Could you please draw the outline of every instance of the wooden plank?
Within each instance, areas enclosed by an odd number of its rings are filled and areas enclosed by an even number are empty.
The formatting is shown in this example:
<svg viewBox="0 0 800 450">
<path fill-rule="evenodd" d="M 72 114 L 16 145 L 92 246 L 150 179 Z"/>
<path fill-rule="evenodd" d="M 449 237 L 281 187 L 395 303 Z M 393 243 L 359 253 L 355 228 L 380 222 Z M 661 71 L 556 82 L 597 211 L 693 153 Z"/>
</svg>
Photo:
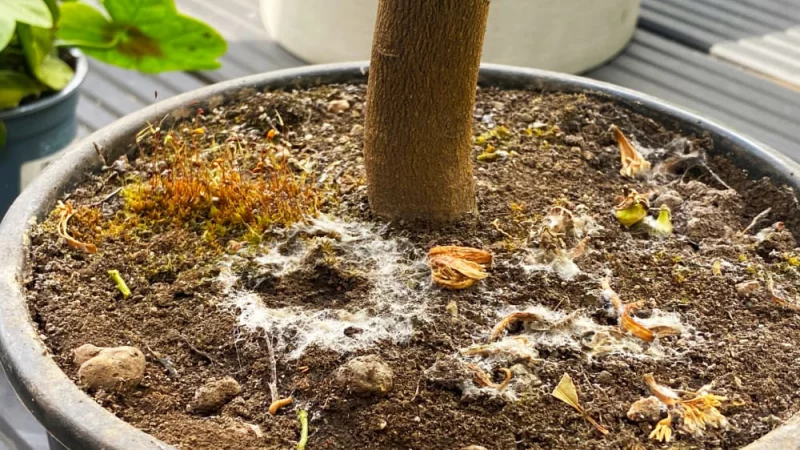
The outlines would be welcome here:
<svg viewBox="0 0 800 450">
<path fill-rule="evenodd" d="M 692 17 L 698 20 L 702 20 L 707 24 L 718 24 L 730 30 L 735 30 L 745 36 L 753 36 L 765 34 L 783 28 L 779 27 L 766 26 L 748 17 L 744 18 L 736 14 L 727 11 L 714 5 L 709 5 L 697 0 L 659 0 L 660 3 L 667 3 L 681 10 L 684 17 L 689 21 Z"/>
<path fill-rule="evenodd" d="M 131 70 L 127 70 L 106 64 L 90 59 L 89 63 L 90 71 L 99 75 L 120 87 L 128 91 L 145 104 L 153 103 L 156 99 L 155 93 L 158 93 L 157 99 L 165 99 L 174 96 L 180 92 L 163 82 L 157 77 L 151 75 L 147 75 Z"/>
<path fill-rule="evenodd" d="M 796 22 L 785 16 L 773 14 L 765 10 L 759 5 L 751 5 L 742 2 L 729 0 L 698 0 L 701 2 L 726 11 L 753 22 L 756 22 L 773 29 L 782 30 L 794 25 Z"/>
<path fill-rule="evenodd" d="M 92 98 L 80 93 L 78 107 L 78 119 L 79 123 L 92 132 L 97 130 L 111 123 L 119 118 L 119 116 L 96 103 Z"/>
<path fill-rule="evenodd" d="M 634 42 L 650 48 L 656 52 L 677 58 L 683 62 L 677 63 L 681 66 L 696 66 L 710 70 L 732 80 L 744 89 L 755 92 L 764 97 L 766 102 L 786 103 L 800 106 L 800 94 L 788 90 L 771 82 L 719 59 L 711 58 L 706 54 L 691 49 L 652 33 L 638 29 L 634 36 Z"/>
<path fill-rule="evenodd" d="M 98 104 L 102 106 L 107 110 L 113 112 L 120 117 L 143 108 L 147 105 L 132 94 L 102 77 L 99 73 L 90 70 L 87 75 L 86 80 L 81 89 L 81 94 L 92 98 Z"/>
<path fill-rule="evenodd" d="M 718 23 L 689 13 L 675 5 L 656 0 L 644 0 L 642 3 L 642 12 L 647 12 L 658 16 L 664 19 L 671 19 L 675 24 L 671 30 L 674 34 L 664 34 L 665 36 L 677 38 L 688 30 L 692 30 L 694 34 L 700 32 L 711 33 L 720 37 L 712 43 L 728 40 L 734 40 L 748 36 L 749 34 L 733 28 L 723 23 Z"/>
<path fill-rule="evenodd" d="M 672 70 L 665 66 L 654 66 L 651 61 L 645 62 L 633 56 L 629 56 L 626 51 L 613 62 L 616 67 L 630 71 L 651 80 L 663 80 L 667 83 L 671 83 L 672 89 L 690 98 L 694 98 L 716 110 L 724 110 L 731 116 L 738 117 L 743 121 L 747 121 L 773 134 L 783 136 L 789 139 L 797 139 L 800 143 L 800 131 L 796 127 L 794 122 L 751 103 L 743 101 L 714 89 L 710 80 L 698 81 L 697 78 L 686 76 L 683 72 L 684 67 L 677 66 Z"/>
<path fill-rule="evenodd" d="M 728 38 L 716 34 L 706 30 L 691 26 L 681 21 L 652 10 L 642 8 L 640 12 L 639 23 L 639 27 L 641 28 L 699 50 L 706 51 L 715 43 L 724 41 Z"/>
</svg>

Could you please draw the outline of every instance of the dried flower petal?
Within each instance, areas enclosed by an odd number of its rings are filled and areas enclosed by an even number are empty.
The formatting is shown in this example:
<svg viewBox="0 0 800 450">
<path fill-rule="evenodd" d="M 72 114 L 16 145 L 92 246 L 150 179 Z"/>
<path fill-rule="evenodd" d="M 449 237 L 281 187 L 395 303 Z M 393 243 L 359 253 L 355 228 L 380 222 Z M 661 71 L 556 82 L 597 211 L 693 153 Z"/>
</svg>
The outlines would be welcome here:
<svg viewBox="0 0 800 450">
<path fill-rule="evenodd" d="M 655 380 L 652 374 L 646 374 L 644 379 L 651 393 L 657 397 L 661 401 L 668 406 L 674 406 L 680 401 L 680 397 L 675 391 L 668 387 L 658 384 Z"/>
<path fill-rule="evenodd" d="M 672 421 L 671 417 L 668 417 L 659 421 L 653 431 L 649 434 L 649 439 L 654 439 L 660 442 L 665 442 L 669 443 L 671 439 L 672 433 L 671 425 Z"/>
<path fill-rule="evenodd" d="M 474 248 L 457 246 L 435 246 L 430 249 L 428 253 L 428 257 L 443 255 L 447 255 L 474 262 L 479 264 L 486 265 L 491 264 L 493 258 L 490 252 Z"/>
<path fill-rule="evenodd" d="M 671 219 L 671 211 L 667 205 L 662 205 L 659 211 L 658 219 L 654 219 L 648 216 L 646 219 L 648 227 L 648 234 L 654 237 L 666 238 L 672 235 L 673 231 L 673 225 Z"/>
<path fill-rule="evenodd" d="M 783 307 L 797 311 L 800 311 L 800 304 L 786 299 L 778 295 L 775 288 L 774 282 L 770 273 L 765 270 L 764 273 L 765 273 L 767 289 L 770 295 L 773 302 Z"/>
<path fill-rule="evenodd" d="M 601 280 L 602 296 L 609 301 L 618 315 L 620 328 L 647 342 L 652 342 L 656 336 L 663 336 L 676 335 L 680 334 L 680 330 L 667 326 L 659 326 L 649 329 L 636 321 L 631 315 L 632 312 L 641 307 L 640 303 L 624 304 L 616 292 L 612 290 L 608 279 Z"/>
<path fill-rule="evenodd" d="M 534 322 L 546 324 L 550 323 L 540 315 L 530 312 L 520 311 L 508 315 L 495 325 L 489 337 L 489 342 L 496 340 L 505 329 L 517 322 L 527 322 L 529 323 Z"/>
<path fill-rule="evenodd" d="M 640 194 L 634 190 L 629 190 L 626 188 L 625 196 L 619 204 L 614 207 L 615 216 L 622 225 L 628 228 L 641 221 L 647 216 L 647 212 L 649 208 L 649 202 L 646 196 Z"/>
<path fill-rule="evenodd" d="M 652 166 L 635 148 L 618 127 L 612 125 L 611 130 L 614 134 L 616 140 L 620 149 L 620 154 L 622 166 L 620 171 L 621 175 L 632 178 L 649 171 Z"/>
<path fill-rule="evenodd" d="M 652 375 L 646 375 L 645 380 L 651 392 L 663 403 L 671 408 L 671 412 L 682 416 L 682 429 L 691 434 L 702 435 L 708 426 L 715 428 L 728 428 L 728 421 L 717 409 L 724 401 L 728 401 L 726 397 L 710 393 L 711 385 L 704 386 L 696 392 L 689 392 L 681 391 L 684 396 L 692 396 L 688 399 L 679 397 L 677 392 L 665 386 L 656 383 Z M 661 440 L 664 436 L 671 436 L 671 431 L 660 430 L 658 425 L 649 438 Z"/>
<path fill-rule="evenodd" d="M 452 246 L 439 246 L 431 249 L 428 255 L 433 281 L 437 284 L 448 289 L 462 289 L 472 286 L 475 281 L 488 277 L 484 267 L 492 263 L 492 253 L 473 248 Z"/>
<path fill-rule="evenodd" d="M 581 405 L 578 397 L 577 390 L 572 379 L 566 372 L 562 377 L 558 385 L 552 393 L 551 395 L 569 405 L 582 414 L 584 418 L 594 426 L 598 431 L 604 435 L 608 434 L 610 431 L 589 416 Z"/>
<path fill-rule="evenodd" d="M 503 382 L 499 384 L 494 383 L 486 372 L 478 366 L 474 364 L 468 364 L 467 367 L 474 372 L 474 381 L 482 387 L 488 387 L 496 389 L 500 391 L 504 390 L 510 383 L 512 376 L 512 372 L 506 368 L 500 368 L 499 370 L 503 372 L 505 377 Z"/>
<path fill-rule="evenodd" d="M 635 321 L 630 315 L 630 311 L 638 308 L 638 305 L 632 304 L 624 306 L 620 319 L 620 327 L 629 332 L 633 335 L 647 342 L 651 342 L 655 339 L 655 335 L 652 331 Z"/>
</svg>

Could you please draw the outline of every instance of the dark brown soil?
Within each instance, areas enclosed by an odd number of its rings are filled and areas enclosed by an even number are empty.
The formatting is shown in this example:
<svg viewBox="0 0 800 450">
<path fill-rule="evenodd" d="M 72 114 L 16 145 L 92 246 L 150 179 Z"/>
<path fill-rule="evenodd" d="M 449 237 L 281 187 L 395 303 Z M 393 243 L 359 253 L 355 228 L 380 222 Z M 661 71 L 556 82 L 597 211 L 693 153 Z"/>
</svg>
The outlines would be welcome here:
<svg viewBox="0 0 800 450">
<path fill-rule="evenodd" d="M 56 362 L 72 379 L 78 378 L 71 351 L 83 344 L 139 347 L 148 358 L 145 379 L 131 394 L 93 392 L 95 400 L 122 419 L 181 449 L 293 449 L 301 433 L 294 407 L 310 411 L 309 449 L 456 449 L 472 444 L 492 449 L 616 449 L 669 447 L 648 439 L 654 423 L 634 423 L 625 416 L 632 402 L 650 395 L 642 377 L 651 372 L 661 384 L 690 391 L 713 381 L 712 392 L 728 397 L 719 410 L 731 421 L 728 430 L 709 429 L 701 436 L 686 434 L 676 424 L 675 448 L 739 448 L 770 431 L 800 409 L 800 313 L 774 303 L 765 287 L 767 271 L 789 300 L 797 294 L 799 253 L 793 238 L 800 229 L 800 216 L 792 192 L 765 180 L 749 180 L 722 157 L 711 158 L 710 165 L 736 192 L 727 190 L 702 167 L 643 181 L 621 177 L 619 152 L 609 127 L 614 123 L 649 153 L 651 163 L 678 153 L 711 150 L 709 138 L 682 135 L 600 97 L 479 89 L 475 118 L 476 138 L 498 125 L 507 127 L 511 135 L 489 141 L 509 158 L 475 164 L 479 216 L 438 231 L 393 224 L 384 229 L 368 212 L 361 151 L 364 86 L 334 86 L 308 91 L 246 95 L 240 103 L 198 112 L 172 128 L 176 136 L 187 136 L 201 126 L 205 132 L 192 138 L 212 155 L 234 144 L 252 152 L 289 152 L 298 171 L 307 159 L 315 164 L 310 170 L 322 195 L 321 211 L 332 221 L 376 223 L 371 239 L 397 240 L 402 259 L 419 263 L 432 245 L 462 245 L 491 250 L 496 259 L 487 279 L 464 291 L 438 290 L 417 264 L 406 263 L 404 272 L 382 275 L 398 282 L 421 307 L 409 320 L 410 334 L 396 343 L 387 335 L 371 345 L 360 326 L 347 327 L 335 345 L 312 344 L 296 359 L 290 358 L 303 338 L 296 329 L 249 330 L 238 325 L 236 308 L 224 307 L 231 294 L 218 279 L 231 260 L 236 292 L 254 292 L 267 307 L 307 311 L 359 311 L 392 319 L 391 311 L 368 297 L 380 280 L 368 275 L 372 262 L 327 231 L 334 248 L 310 249 L 294 272 L 280 275 L 275 267 L 254 262 L 272 249 L 286 257 L 295 245 L 312 245 L 314 232 L 267 232 L 261 244 L 238 242 L 235 231 L 223 238 L 203 237 L 198 225 L 143 219 L 127 211 L 121 194 L 99 203 L 121 186 L 143 180 L 167 168 L 154 163 L 153 147 L 165 132 L 144 141 L 139 158 L 94 175 L 67 196 L 79 213 L 68 222 L 74 237 L 98 245 L 92 256 L 67 245 L 57 234 L 55 214 L 31 231 L 31 260 L 26 285 L 31 314 Z M 677 315 L 686 327 L 682 335 L 663 337 L 655 348 L 643 342 L 641 351 L 590 355 L 586 347 L 536 342 L 541 362 L 526 364 L 535 381 L 511 386 L 516 397 L 477 388 L 455 361 L 480 362 L 498 369 L 518 362 L 460 356 L 460 350 L 485 340 L 503 314 L 537 305 L 567 314 L 579 310 L 600 325 L 616 325 L 606 314 L 599 281 L 606 276 L 625 302 L 644 300 L 641 319 L 657 310 Z M 549 270 L 525 270 L 526 256 L 537 247 L 536 231 L 553 205 L 587 211 L 600 226 L 577 264 L 582 272 L 568 281 Z M 665 241 L 632 234 L 618 223 L 611 211 L 624 187 L 684 199 L 673 211 L 675 234 Z M 385 398 L 352 396 L 333 382 L 335 370 L 353 356 L 378 353 L 394 371 L 394 387 Z M 210 380 L 232 375 L 241 385 L 242 393 L 209 417 L 186 411 L 197 389 Z M 574 410 L 550 395 L 564 373 L 572 375 L 587 413 L 611 430 L 603 437 Z M 295 404 L 270 416 L 270 362 L 265 335 L 275 338 L 279 396 L 294 396 Z M 106 273 L 109 269 L 119 269 L 133 294 L 125 300 Z M 757 239 L 755 233 L 781 220 L 788 230 Z M 328 112 L 328 102 L 347 98 L 352 108 L 341 113 Z M 773 211 L 745 235 L 739 233 L 767 206 Z M 739 294 L 735 285 L 751 280 L 761 283 L 752 293 Z M 272 141 L 264 137 L 274 127 L 283 133 Z M 486 147 L 475 144 L 474 157 Z"/>
</svg>

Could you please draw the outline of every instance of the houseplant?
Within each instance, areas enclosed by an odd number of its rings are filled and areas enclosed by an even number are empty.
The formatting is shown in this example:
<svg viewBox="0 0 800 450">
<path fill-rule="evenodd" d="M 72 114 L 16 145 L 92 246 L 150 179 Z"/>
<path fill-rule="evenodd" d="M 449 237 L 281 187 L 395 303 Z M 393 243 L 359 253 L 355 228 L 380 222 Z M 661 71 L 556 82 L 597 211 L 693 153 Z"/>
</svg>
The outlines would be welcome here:
<svg viewBox="0 0 800 450">
<path fill-rule="evenodd" d="M 218 67 L 217 58 L 225 52 L 225 42 L 213 29 L 201 22 L 178 13 L 172 0 L 155 1 L 144 3 L 125 0 L 107 0 L 102 3 L 104 12 L 81 2 L 60 2 L 56 0 L 8 0 L 0 4 L 0 146 L 3 150 L 0 165 L 3 172 L 4 188 L 0 200 L 0 211 L 4 212 L 22 188 L 75 137 L 77 126 L 75 115 L 78 88 L 87 70 L 84 54 L 110 64 L 149 73 L 172 70 L 204 70 Z"/>
<path fill-rule="evenodd" d="M 636 93 L 585 79 L 531 70 L 488 67 L 483 72 L 467 157 L 475 159 L 480 216 L 432 230 L 404 218 L 387 227 L 368 211 L 360 149 L 365 96 L 363 84 L 367 66 L 355 64 L 292 70 L 237 80 L 172 99 L 160 106 L 175 120 L 151 124 L 154 107 L 130 116 L 83 142 L 14 206 L 0 229 L 2 315 L 0 319 L 0 357 L 19 393 L 61 442 L 75 448 L 162 448 L 166 445 L 122 423 L 81 393 L 69 377 L 81 382 L 103 406 L 143 429 L 184 448 L 286 448 L 291 445 L 363 448 L 458 448 L 471 444 L 499 447 L 608 448 L 646 444 L 649 436 L 666 439 L 665 428 L 625 413 L 630 403 L 648 391 L 640 377 L 647 369 L 680 392 L 655 384 L 649 415 L 662 422 L 674 416 L 676 435 L 690 446 L 741 446 L 767 432 L 763 414 L 790 415 L 795 380 L 782 368 L 798 355 L 792 345 L 794 302 L 779 291 L 797 278 L 793 239 L 798 219 L 793 190 L 798 187 L 795 167 L 779 155 L 703 119 Z M 448 16 L 417 15 L 440 48 L 471 54 L 460 76 L 477 76 L 475 47 L 448 39 Z M 375 49 L 387 58 L 371 68 L 372 84 L 397 56 L 391 39 L 408 18 L 386 14 Z M 452 261 L 454 251 L 435 244 L 466 244 L 492 250 L 496 265 Z M 660 191 L 654 201 L 674 208 L 674 232 L 645 210 L 647 196 L 628 189 Z M 786 424 L 753 448 L 790 448 L 797 425 Z M 610 269 L 614 286 L 626 300 L 651 297 L 648 314 L 633 316 L 604 279 Z M 436 133 L 460 143 L 463 124 L 439 129 L 403 128 L 397 133 Z M 471 37 L 479 36 L 485 3 L 447 3 L 453 8 L 475 6 Z M 587 410 L 566 394 L 563 370 L 572 372 Z M 444 291 L 430 285 L 422 253 L 430 248 L 434 282 L 469 289 Z M 447 166 L 433 164 L 444 198 L 453 178 Z M 589 233 L 596 244 L 582 240 L 565 255 L 563 242 L 577 237 L 571 229 Z M 656 162 L 668 162 L 644 181 L 628 175 Z M 96 377 L 128 353 L 126 372 Z M 625 192 L 636 202 L 612 211 L 614 194 Z M 644 229 L 622 227 L 636 212 L 644 212 Z M 388 203 L 388 215 L 408 209 L 401 198 Z M 455 253 L 487 259 L 487 250 L 461 249 Z M 470 214 L 474 205 L 444 202 L 444 216 L 456 205 Z M 616 138 L 617 123 L 640 144 Z M 270 401 L 291 393 L 299 410 L 296 419 L 288 400 Z M 563 259 L 589 252 L 576 269 Z M 726 429 L 723 413 L 736 422 L 737 430 Z M 708 429 L 684 428 L 702 418 Z M 593 415 L 608 428 L 584 423 Z M 751 234 L 778 218 L 786 222 Z M 609 343 L 627 345 L 605 355 Z M 419 209 L 435 211 L 438 198 Z M 647 331 L 652 345 L 635 340 Z M 756 213 L 768 203 L 777 211 Z M 566 397 L 577 412 L 558 402 Z"/>
</svg>

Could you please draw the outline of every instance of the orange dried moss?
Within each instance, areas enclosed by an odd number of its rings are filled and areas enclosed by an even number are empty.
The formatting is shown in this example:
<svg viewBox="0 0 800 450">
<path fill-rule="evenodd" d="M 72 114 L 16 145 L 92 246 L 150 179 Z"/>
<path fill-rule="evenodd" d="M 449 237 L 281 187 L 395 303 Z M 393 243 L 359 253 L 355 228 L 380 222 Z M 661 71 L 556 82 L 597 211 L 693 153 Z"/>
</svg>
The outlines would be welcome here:
<svg viewBox="0 0 800 450">
<path fill-rule="evenodd" d="M 229 142 L 221 146 L 211 143 L 212 152 L 216 157 L 212 159 L 202 152 L 196 135 L 186 140 L 170 133 L 165 140 L 164 156 L 170 170 L 152 176 L 146 181 L 126 187 L 122 193 L 129 210 L 155 220 L 171 221 L 201 227 L 209 237 L 222 237 L 232 230 L 255 238 L 275 226 L 288 226 L 318 213 L 321 196 L 312 186 L 311 181 L 305 172 L 295 173 L 286 160 L 280 161 L 269 151 L 261 152 L 257 162 L 249 161 L 251 168 L 244 163 L 246 155 L 237 142 Z"/>
</svg>

